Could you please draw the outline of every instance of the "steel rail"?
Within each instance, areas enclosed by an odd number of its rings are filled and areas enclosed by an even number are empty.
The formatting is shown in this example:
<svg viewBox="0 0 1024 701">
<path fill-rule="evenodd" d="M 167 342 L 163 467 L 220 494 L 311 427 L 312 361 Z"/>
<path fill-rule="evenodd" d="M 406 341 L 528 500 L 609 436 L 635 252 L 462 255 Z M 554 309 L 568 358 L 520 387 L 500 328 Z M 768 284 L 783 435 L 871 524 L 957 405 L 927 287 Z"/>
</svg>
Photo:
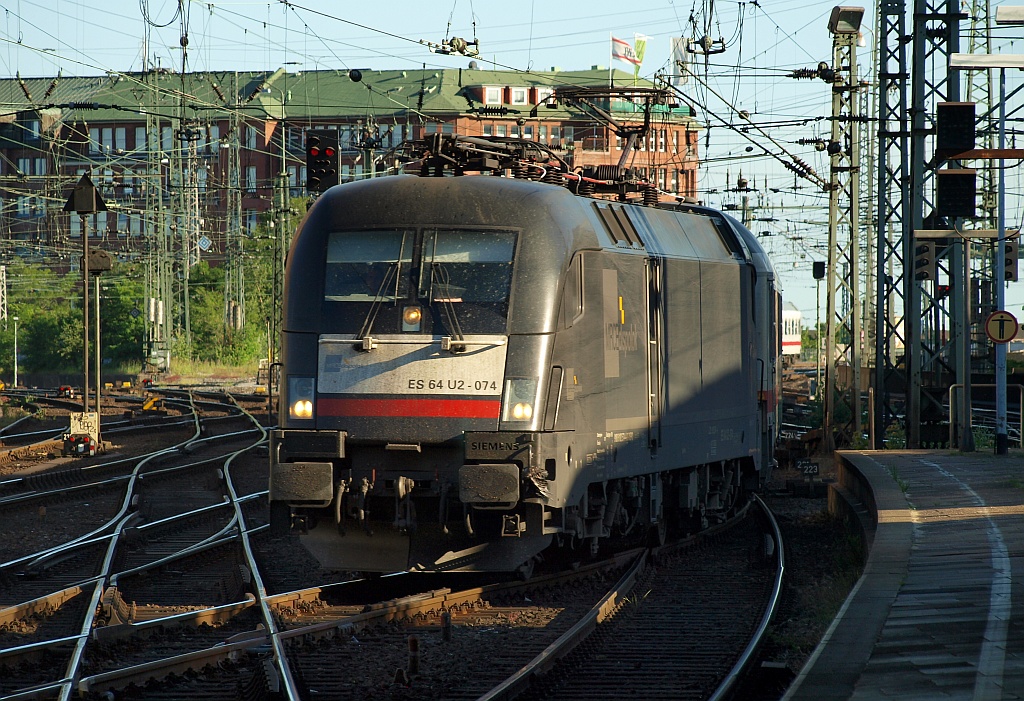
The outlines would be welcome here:
<svg viewBox="0 0 1024 701">
<path fill-rule="evenodd" d="M 492 701 L 513 699 L 529 687 L 534 677 L 548 671 L 562 658 L 568 654 L 589 636 L 592 631 L 612 614 L 622 602 L 623 598 L 631 591 L 638 577 L 643 571 L 647 563 L 649 551 L 645 550 L 609 592 L 578 622 L 512 676 L 480 697 L 478 701 Z"/>
<path fill-rule="evenodd" d="M 736 663 L 713 694 L 709 697 L 709 701 L 723 701 L 729 697 L 742 677 L 747 672 L 766 636 L 768 627 L 776 612 L 780 602 L 785 568 L 784 548 L 781 531 L 773 514 L 760 497 L 753 495 L 768 520 L 772 531 L 776 553 L 776 570 L 768 606 L 752 638 Z"/>
<path fill-rule="evenodd" d="M 301 701 L 303 696 L 295 680 L 281 637 L 277 618 L 268 604 L 266 588 L 259 570 L 243 511 L 230 477 L 230 469 L 233 458 L 229 458 L 224 467 L 225 481 L 235 509 L 235 520 L 239 523 L 243 548 L 252 579 L 257 601 L 273 652 L 276 666 L 281 678 L 282 691 L 289 701 Z M 262 442 L 268 440 L 267 430 L 260 427 L 262 434 Z M 256 425 L 260 426 L 256 419 L 251 417 Z"/>
</svg>

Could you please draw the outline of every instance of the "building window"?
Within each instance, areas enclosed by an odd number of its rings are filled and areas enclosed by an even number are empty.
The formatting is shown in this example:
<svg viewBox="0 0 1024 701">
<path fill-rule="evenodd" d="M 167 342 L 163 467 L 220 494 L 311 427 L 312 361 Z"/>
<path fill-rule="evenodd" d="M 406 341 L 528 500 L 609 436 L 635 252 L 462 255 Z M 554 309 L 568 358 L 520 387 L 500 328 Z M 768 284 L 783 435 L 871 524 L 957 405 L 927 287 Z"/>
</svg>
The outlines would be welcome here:
<svg viewBox="0 0 1024 701">
<path fill-rule="evenodd" d="M 524 126 L 522 131 L 523 139 L 530 140 L 534 139 L 534 126 Z"/>
<path fill-rule="evenodd" d="M 520 105 L 524 105 L 528 103 L 528 89 L 524 87 L 513 87 L 511 90 L 511 100 L 512 104 Z"/>
<path fill-rule="evenodd" d="M 560 136 L 561 132 L 560 127 L 556 126 L 552 126 L 550 130 L 551 133 L 550 138 L 550 145 L 558 147 L 560 144 Z"/>
<path fill-rule="evenodd" d="M 254 150 L 257 148 L 256 143 L 256 129 L 252 126 L 246 126 L 246 133 L 245 148 L 250 150 Z"/>
<path fill-rule="evenodd" d="M 454 134 L 454 123 L 450 123 L 446 122 L 441 124 L 441 133 L 446 134 Z"/>
<path fill-rule="evenodd" d="M 537 88 L 537 104 L 541 104 L 547 101 L 552 97 L 554 92 L 552 88 Z"/>
<path fill-rule="evenodd" d="M 171 152 L 173 149 L 173 136 L 171 127 L 166 126 L 161 128 L 161 150 L 165 152 Z"/>
<path fill-rule="evenodd" d="M 17 197 L 17 217 L 26 217 L 30 216 L 31 210 L 31 197 L 22 195 Z"/>
<path fill-rule="evenodd" d="M 256 193 L 257 170 L 256 166 L 246 166 L 246 192 L 251 195 Z"/>
<path fill-rule="evenodd" d="M 196 170 L 197 180 L 197 191 L 204 194 L 207 190 L 208 174 L 207 168 L 201 166 Z"/>
<path fill-rule="evenodd" d="M 674 130 L 672 132 L 672 153 L 678 153 L 678 138 L 679 134 L 678 131 Z"/>
<path fill-rule="evenodd" d="M 102 151 L 106 153 L 110 153 L 114 147 L 114 129 L 109 127 L 101 129 L 101 141 Z"/>
<path fill-rule="evenodd" d="M 126 127 L 116 127 L 114 133 L 114 147 L 118 153 L 123 153 L 126 149 Z"/>
<path fill-rule="evenodd" d="M 18 166 L 19 175 L 32 175 L 32 159 L 28 158 L 19 158 L 17 162 Z"/>
<path fill-rule="evenodd" d="M 341 170 L 340 177 L 341 182 L 348 182 L 350 179 L 350 166 L 346 164 L 341 166 Z"/>
<path fill-rule="evenodd" d="M 363 166 L 360 164 L 356 164 L 354 170 L 354 176 L 356 180 L 360 179 L 363 174 Z"/>
<path fill-rule="evenodd" d="M 255 232 L 258 221 L 258 212 L 254 209 L 246 209 L 244 216 L 245 226 L 251 236 Z"/>
<path fill-rule="evenodd" d="M 134 151 L 143 151 L 148 150 L 148 147 L 146 137 L 146 127 L 135 127 L 135 142 Z"/>
<path fill-rule="evenodd" d="M 574 127 L 570 126 L 566 126 L 562 128 L 563 138 L 567 145 L 572 144 L 574 140 Z"/>
<path fill-rule="evenodd" d="M 209 143 L 213 146 L 218 146 L 220 138 L 218 125 L 209 125 Z"/>
<path fill-rule="evenodd" d="M 485 104 L 502 104 L 502 89 L 499 87 L 485 87 Z"/>
<path fill-rule="evenodd" d="M 510 134 L 512 138 L 520 138 L 520 129 L 518 125 L 512 125 Z"/>
<path fill-rule="evenodd" d="M 665 152 L 666 148 L 666 130 L 661 128 L 658 132 L 658 152 Z"/>
<path fill-rule="evenodd" d="M 142 218 L 140 214 L 134 213 L 130 215 L 129 224 L 129 230 L 131 235 L 136 236 L 141 235 L 142 231 Z"/>
<path fill-rule="evenodd" d="M 493 136 L 493 125 L 489 124 L 485 124 L 483 127 L 483 136 Z"/>
<path fill-rule="evenodd" d="M 89 140 L 88 149 L 90 154 L 98 154 L 100 151 L 100 128 L 89 128 Z"/>
<path fill-rule="evenodd" d="M 538 129 L 539 133 L 538 138 L 541 143 L 547 143 L 547 126 L 541 125 Z"/>
<path fill-rule="evenodd" d="M 41 120 L 27 120 L 25 123 L 26 135 L 29 140 L 39 140 L 41 133 Z"/>
<path fill-rule="evenodd" d="M 506 125 L 498 124 L 495 128 L 495 135 L 499 137 L 506 137 Z"/>
<path fill-rule="evenodd" d="M 117 215 L 117 235 L 120 237 L 126 237 L 129 232 L 129 214 L 120 212 Z"/>
</svg>

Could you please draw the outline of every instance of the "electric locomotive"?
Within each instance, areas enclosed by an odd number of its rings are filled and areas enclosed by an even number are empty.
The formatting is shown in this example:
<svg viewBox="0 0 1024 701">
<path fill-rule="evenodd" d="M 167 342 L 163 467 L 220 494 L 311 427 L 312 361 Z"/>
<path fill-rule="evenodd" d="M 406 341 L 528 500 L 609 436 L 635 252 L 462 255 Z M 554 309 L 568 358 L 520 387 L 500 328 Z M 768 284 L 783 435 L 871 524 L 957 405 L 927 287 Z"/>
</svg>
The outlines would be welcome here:
<svg viewBox="0 0 1024 701">
<path fill-rule="evenodd" d="M 375 178 L 331 187 L 315 201 L 297 231 L 288 257 L 284 299 L 279 427 L 271 433 L 271 528 L 298 531 L 302 542 L 326 567 L 364 571 L 519 571 L 527 575 L 549 547 L 596 553 L 607 539 L 634 536 L 663 540 L 669 528 L 693 532 L 724 518 L 764 482 L 773 463 L 781 347 L 778 325 L 781 303 L 774 271 L 752 233 L 721 212 L 688 205 L 657 207 L 578 195 L 599 188 L 649 193 L 650 187 L 628 175 L 613 182 L 570 170 L 553 155 L 530 143 L 439 135 L 421 148 L 420 174 Z"/>
</svg>

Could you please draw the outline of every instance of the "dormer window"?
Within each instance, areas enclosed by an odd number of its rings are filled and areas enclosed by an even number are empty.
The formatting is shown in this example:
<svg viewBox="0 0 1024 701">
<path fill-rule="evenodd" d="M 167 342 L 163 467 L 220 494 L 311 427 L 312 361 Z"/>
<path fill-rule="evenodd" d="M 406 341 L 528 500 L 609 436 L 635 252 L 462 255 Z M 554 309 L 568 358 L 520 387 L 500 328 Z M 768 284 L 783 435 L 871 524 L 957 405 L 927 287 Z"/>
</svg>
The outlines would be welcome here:
<svg viewBox="0 0 1024 701">
<path fill-rule="evenodd" d="M 511 90 L 511 103 L 517 105 L 523 105 L 528 104 L 528 89 L 524 87 L 513 87 Z"/>
<path fill-rule="evenodd" d="M 502 89 L 499 87 L 485 87 L 484 92 L 484 104 L 502 104 Z"/>
</svg>

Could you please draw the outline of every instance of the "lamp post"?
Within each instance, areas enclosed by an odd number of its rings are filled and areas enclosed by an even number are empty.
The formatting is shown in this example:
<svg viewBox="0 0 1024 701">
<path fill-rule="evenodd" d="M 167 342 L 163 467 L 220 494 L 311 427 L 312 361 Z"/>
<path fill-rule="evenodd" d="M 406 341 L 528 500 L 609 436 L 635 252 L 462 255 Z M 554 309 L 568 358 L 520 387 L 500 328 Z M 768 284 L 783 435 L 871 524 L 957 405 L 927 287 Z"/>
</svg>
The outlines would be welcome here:
<svg viewBox="0 0 1024 701">
<path fill-rule="evenodd" d="M 14 377 L 13 384 L 14 388 L 18 388 L 18 324 L 19 318 L 16 316 L 12 317 L 14 324 Z"/>
</svg>

